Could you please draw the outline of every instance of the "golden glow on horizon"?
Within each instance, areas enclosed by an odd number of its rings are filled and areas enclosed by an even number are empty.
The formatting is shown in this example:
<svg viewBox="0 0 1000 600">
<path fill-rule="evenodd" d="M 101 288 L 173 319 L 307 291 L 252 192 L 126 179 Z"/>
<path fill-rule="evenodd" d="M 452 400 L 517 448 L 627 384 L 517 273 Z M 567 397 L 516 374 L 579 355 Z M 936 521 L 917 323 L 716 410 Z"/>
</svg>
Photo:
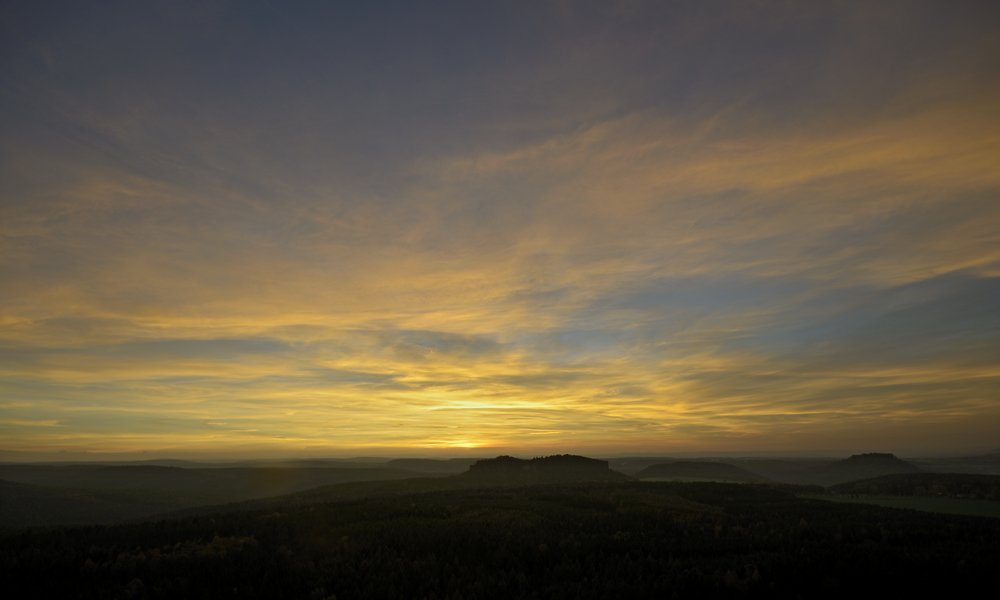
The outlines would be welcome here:
<svg viewBox="0 0 1000 600">
<path fill-rule="evenodd" d="M 495 91 L 513 109 L 474 126 L 460 120 L 382 134 L 395 141 L 376 152 L 322 128 L 341 121 L 311 103 L 327 92 L 320 81 L 231 108 L 251 115 L 227 121 L 229 105 L 206 102 L 191 113 L 143 96 L 118 113 L 85 108 L 85 93 L 53 92 L 48 70 L 22 87 L 47 100 L 54 131 L 90 130 L 115 151 L 88 150 L 29 131 L 4 143 L 7 200 L 0 208 L 0 436 L 4 450 L 339 452 L 370 448 L 602 450 L 823 448 L 840 442 L 930 447 L 991 445 L 990 428 L 1000 426 L 995 305 L 1000 267 L 1000 93 L 980 55 L 996 43 L 969 37 L 923 66 L 899 57 L 908 75 L 887 92 L 869 75 L 850 76 L 867 58 L 850 49 L 820 47 L 828 76 L 792 53 L 786 72 L 762 49 L 751 66 L 763 72 L 757 86 L 734 95 L 725 82 L 691 84 L 707 100 L 696 103 L 627 87 L 598 101 L 566 88 L 542 115 Z M 805 77 L 818 91 L 854 84 L 858 98 L 877 97 L 872 106 L 832 101 L 789 83 Z M 579 73 L 600 67 L 554 51 L 537 69 Z M 276 110 L 266 103 L 297 105 L 295 135 L 269 126 Z M 628 36 L 608 37 L 606 52 L 624 61 L 636 51 Z M 106 86 L 113 91 L 127 76 L 111 71 Z M 713 30 L 699 14 L 690 32 Z M 375 133 L 378 118 L 357 115 Z"/>
</svg>

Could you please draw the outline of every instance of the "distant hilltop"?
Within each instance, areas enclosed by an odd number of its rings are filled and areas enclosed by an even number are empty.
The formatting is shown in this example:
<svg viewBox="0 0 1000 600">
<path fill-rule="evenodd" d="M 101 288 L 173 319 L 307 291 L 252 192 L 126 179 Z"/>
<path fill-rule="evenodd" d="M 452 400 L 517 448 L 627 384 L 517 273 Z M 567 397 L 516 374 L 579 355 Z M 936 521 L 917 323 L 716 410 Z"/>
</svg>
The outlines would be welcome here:
<svg viewBox="0 0 1000 600">
<path fill-rule="evenodd" d="M 491 459 L 480 460 L 470 466 L 469 470 L 458 477 L 487 484 L 506 485 L 520 485 L 538 483 L 564 483 L 578 481 L 626 481 L 629 477 L 610 469 L 608 461 L 573 455 L 554 455 L 526 460 L 508 456 L 501 456 Z"/>
<path fill-rule="evenodd" d="M 608 461 L 601 460 L 580 456 L 568 455 L 555 455 L 544 457 L 538 457 L 528 460 L 520 459 L 506 455 L 495 457 L 497 458 L 480 460 L 469 466 L 470 471 L 522 470 L 546 470 L 585 469 L 610 470 Z"/>
<path fill-rule="evenodd" d="M 891 453 L 862 453 L 864 454 L 853 455 L 846 460 L 853 460 L 857 461 L 882 459 L 887 460 L 901 460 Z"/>
<path fill-rule="evenodd" d="M 840 483 L 892 474 L 922 472 L 922 470 L 909 462 L 904 461 L 889 453 L 865 453 L 832 463 L 820 471 L 817 475 L 817 483 L 828 486 Z"/>
</svg>

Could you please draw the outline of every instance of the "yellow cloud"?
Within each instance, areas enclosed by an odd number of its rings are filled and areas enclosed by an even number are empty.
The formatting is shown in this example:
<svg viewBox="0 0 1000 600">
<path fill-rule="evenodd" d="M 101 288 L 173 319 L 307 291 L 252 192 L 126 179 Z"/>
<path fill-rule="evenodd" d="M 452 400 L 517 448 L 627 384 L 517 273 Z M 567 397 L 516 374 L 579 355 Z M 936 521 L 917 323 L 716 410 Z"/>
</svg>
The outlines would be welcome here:
<svg viewBox="0 0 1000 600">
<path fill-rule="evenodd" d="M 270 449 L 558 447 L 569 439 L 579 448 L 668 448 L 815 442 L 825 430 L 845 432 L 858 423 L 892 418 L 922 431 L 927 420 L 998 422 L 989 388 L 1000 376 L 993 363 L 974 363 L 965 352 L 914 358 L 903 364 L 834 359 L 813 347 L 808 361 L 782 326 L 785 319 L 819 327 L 834 314 L 854 310 L 857 290 L 893 290 L 952 273 L 980 279 L 1000 276 L 1000 122 L 995 109 L 996 90 L 974 90 L 960 99 L 910 104 L 874 120 L 834 114 L 835 124 L 783 124 L 774 111 L 743 100 L 721 111 L 635 110 L 511 149 L 418 159 L 407 167 L 405 181 L 364 193 L 334 178 L 297 182 L 260 160 L 250 177 L 275 198 L 239 191 L 201 172 L 170 181 L 103 164 L 63 165 L 56 181 L 33 180 L 23 201 L 0 208 L 4 301 L 0 302 L 0 378 L 5 445 L 112 449 L 244 447 Z"/>
</svg>

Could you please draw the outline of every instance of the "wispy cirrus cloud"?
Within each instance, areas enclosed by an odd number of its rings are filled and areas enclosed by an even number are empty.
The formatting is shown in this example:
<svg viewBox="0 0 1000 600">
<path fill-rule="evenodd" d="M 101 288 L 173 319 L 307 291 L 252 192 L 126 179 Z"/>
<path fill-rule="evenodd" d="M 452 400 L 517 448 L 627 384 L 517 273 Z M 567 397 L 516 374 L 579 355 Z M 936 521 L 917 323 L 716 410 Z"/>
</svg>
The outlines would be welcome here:
<svg viewBox="0 0 1000 600">
<path fill-rule="evenodd" d="M 426 6 L 385 22 L 364 11 L 343 21 L 366 35 L 325 33 L 333 8 L 291 7 L 283 25 L 221 5 L 202 12 L 162 15 L 155 6 L 86 15 L 108 42 L 27 13 L 5 12 L 18 31 L 0 68 L 7 90 L 0 148 L 0 433 L 12 448 L 126 449 L 176 448 L 335 452 L 361 448 L 491 447 L 594 450 L 843 448 L 890 443 L 912 448 L 987 446 L 1000 416 L 995 405 L 1000 203 L 1000 121 L 995 110 L 993 9 L 968 2 L 946 12 L 933 3 L 871 7 L 858 2 L 823 8 L 720 4 L 725 10 L 626 2 L 610 6 L 463 8 L 450 17 L 464 26 L 425 36 L 412 23 L 443 31 Z"/>
</svg>

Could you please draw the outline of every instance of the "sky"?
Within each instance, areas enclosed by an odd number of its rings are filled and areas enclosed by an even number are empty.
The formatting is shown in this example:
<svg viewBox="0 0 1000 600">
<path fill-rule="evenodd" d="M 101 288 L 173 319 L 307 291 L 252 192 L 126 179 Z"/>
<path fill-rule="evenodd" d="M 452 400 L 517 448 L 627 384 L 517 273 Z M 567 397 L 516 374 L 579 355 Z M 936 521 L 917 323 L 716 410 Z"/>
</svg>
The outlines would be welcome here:
<svg viewBox="0 0 1000 600">
<path fill-rule="evenodd" d="M 723 452 L 980 452 L 1000 449 L 1000 4 L 991 1 L 781 2 L 547 2 L 9 1 L 0 6 L 0 450 L 29 452 L 147 452 L 163 456 L 300 456 Z"/>
</svg>

